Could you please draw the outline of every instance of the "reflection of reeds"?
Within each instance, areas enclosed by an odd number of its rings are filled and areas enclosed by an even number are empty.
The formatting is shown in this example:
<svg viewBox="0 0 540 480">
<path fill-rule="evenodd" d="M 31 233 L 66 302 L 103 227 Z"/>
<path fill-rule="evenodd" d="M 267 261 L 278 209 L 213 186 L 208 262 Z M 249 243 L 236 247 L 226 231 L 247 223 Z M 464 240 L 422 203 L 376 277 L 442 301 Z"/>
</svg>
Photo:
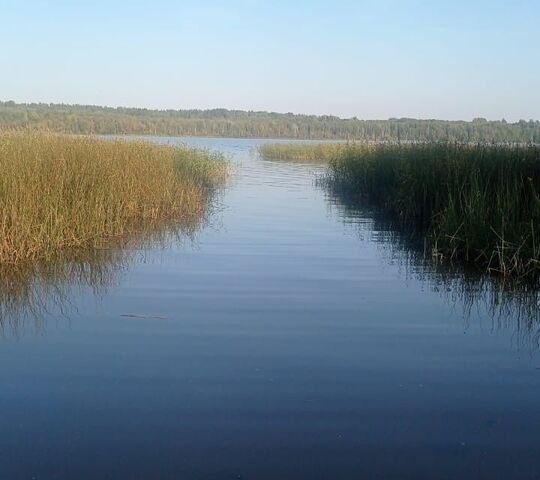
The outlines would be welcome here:
<svg viewBox="0 0 540 480">
<path fill-rule="evenodd" d="M 40 259 L 51 259 L 65 249 L 106 246 L 110 240 L 129 236 L 171 220 L 187 220 L 199 217 L 205 210 L 210 188 L 220 182 L 225 174 L 225 165 L 220 156 L 204 151 L 181 147 L 161 146 L 139 141 L 105 140 L 89 137 L 73 137 L 41 132 L 0 132 L 0 264 L 17 264 Z"/>
<path fill-rule="evenodd" d="M 329 162 L 328 180 L 334 187 L 370 201 L 396 216 L 403 225 L 415 228 L 424 235 L 434 254 L 450 261 L 460 261 L 482 267 L 491 273 L 517 278 L 540 277 L 540 152 L 539 146 L 499 145 L 434 144 L 372 144 L 266 145 L 260 148 L 264 157 L 285 159 L 316 158 Z"/>
<path fill-rule="evenodd" d="M 68 254 L 63 257 L 53 260 L 32 262 L 27 264 L 7 267 L 4 265 L 0 267 L 0 327 L 3 333 L 18 334 L 28 321 L 33 321 L 38 329 L 42 329 L 44 317 L 53 310 L 63 314 L 70 305 L 70 292 L 77 286 L 88 286 L 97 294 L 112 284 L 117 275 L 127 263 L 127 255 L 121 250 L 93 250 L 91 251 L 78 251 L 76 255 Z"/>
<path fill-rule="evenodd" d="M 13 265 L 0 264 L 0 331 L 5 334 L 19 335 L 27 323 L 32 323 L 35 329 L 40 330 L 44 328 L 44 319 L 50 314 L 58 314 L 68 316 L 74 311 L 76 303 L 72 298 L 78 289 L 90 289 L 94 296 L 104 295 L 108 288 L 116 284 L 120 276 L 136 258 L 137 252 L 150 248 L 166 248 L 170 245 L 193 238 L 197 231 L 206 221 L 207 214 L 202 217 L 162 223 L 130 236 L 111 240 L 106 248 L 70 249 L 59 253 L 52 258 L 20 263 Z"/>
<path fill-rule="evenodd" d="M 474 314 L 483 312 L 492 322 L 492 330 L 506 329 L 512 331 L 516 346 L 540 347 L 540 292 L 534 283 L 487 275 L 478 269 L 461 264 L 442 262 L 427 249 L 422 235 L 415 229 L 404 227 L 401 223 L 381 209 L 327 182 L 324 180 L 318 184 L 325 189 L 330 203 L 344 222 L 355 225 L 360 236 L 368 236 L 380 245 L 387 262 L 398 265 L 406 278 L 414 279 L 428 285 L 431 290 L 438 293 L 455 308 L 461 309 L 463 317 L 467 323 Z"/>
</svg>

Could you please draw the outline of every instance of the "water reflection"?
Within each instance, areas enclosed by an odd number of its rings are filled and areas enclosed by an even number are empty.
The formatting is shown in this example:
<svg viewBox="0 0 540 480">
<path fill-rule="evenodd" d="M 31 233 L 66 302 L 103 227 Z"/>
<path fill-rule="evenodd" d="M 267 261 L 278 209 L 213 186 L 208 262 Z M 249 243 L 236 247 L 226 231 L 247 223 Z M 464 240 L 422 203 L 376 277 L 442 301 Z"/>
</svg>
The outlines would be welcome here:
<svg viewBox="0 0 540 480">
<path fill-rule="evenodd" d="M 449 264 L 432 255 L 424 242 L 422 234 L 399 226 L 397 222 L 379 209 L 362 201 L 355 197 L 334 187 L 323 178 L 316 183 L 325 191 L 328 203 L 333 214 L 337 215 L 345 224 L 351 225 L 359 236 L 376 243 L 386 262 L 398 266 L 405 279 L 418 281 L 445 298 L 453 309 L 460 309 L 465 323 L 464 327 L 468 328 L 473 318 L 480 318 L 487 315 L 491 320 L 491 331 L 507 329 L 512 331 L 516 347 L 529 347 L 538 348 L 540 344 L 540 293 L 538 286 L 525 282 L 518 282 L 487 275 L 476 269 L 462 265 Z"/>
<path fill-rule="evenodd" d="M 68 250 L 54 259 L 21 265 L 0 265 L 0 334 L 6 335 L 20 336 L 28 327 L 39 333 L 45 333 L 45 321 L 48 316 L 54 315 L 67 318 L 77 312 L 75 297 L 77 292 L 85 291 L 98 298 L 106 294 L 109 288 L 119 283 L 123 274 L 133 263 L 142 259 L 150 247 L 162 249 L 187 241 L 193 243 L 199 230 L 210 223 L 210 217 L 207 211 L 204 217 L 161 225 L 146 225 L 144 230 L 131 237 L 117 240 L 109 244 L 107 248 L 84 250 Z"/>
<path fill-rule="evenodd" d="M 112 250 L 97 250 L 66 254 L 52 261 L 40 262 L 22 266 L 0 267 L 0 327 L 3 334 L 19 335 L 30 321 L 39 332 L 44 330 L 44 317 L 53 312 L 66 316 L 71 308 L 70 298 L 75 288 L 89 287 L 94 295 L 101 295 L 114 283 L 117 276 L 129 263 L 129 254 L 119 249 Z"/>
</svg>

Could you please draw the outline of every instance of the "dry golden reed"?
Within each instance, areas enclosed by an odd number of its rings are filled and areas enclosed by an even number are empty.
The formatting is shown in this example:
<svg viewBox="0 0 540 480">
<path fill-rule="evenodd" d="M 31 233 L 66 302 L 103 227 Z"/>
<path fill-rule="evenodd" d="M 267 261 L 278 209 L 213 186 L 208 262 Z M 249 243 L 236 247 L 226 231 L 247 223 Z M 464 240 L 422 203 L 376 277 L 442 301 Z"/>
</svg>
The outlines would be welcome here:
<svg viewBox="0 0 540 480">
<path fill-rule="evenodd" d="M 225 179 L 226 165 L 221 157 L 204 151 L 182 147 L 162 146 L 140 141 L 109 140 L 92 137 L 76 137 L 43 132 L 17 131 L 0 131 L 0 263 L 12 264 L 33 260 L 51 258 L 63 249 L 102 247 L 111 239 L 130 235 L 159 222 L 172 221 L 189 221 L 203 214 L 212 188 Z"/>
</svg>

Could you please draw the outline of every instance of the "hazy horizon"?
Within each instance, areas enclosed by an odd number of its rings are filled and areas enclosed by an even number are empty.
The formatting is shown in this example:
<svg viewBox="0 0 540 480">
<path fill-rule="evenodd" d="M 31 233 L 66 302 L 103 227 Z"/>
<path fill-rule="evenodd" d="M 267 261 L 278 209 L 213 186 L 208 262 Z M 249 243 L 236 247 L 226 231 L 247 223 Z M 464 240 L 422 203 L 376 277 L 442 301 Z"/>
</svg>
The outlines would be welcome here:
<svg viewBox="0 0 540 480">
<path fill-rule="evenodd" d="M 0 51 L 3 74 L 0 78 L 1 97 L 20 103 L 55 103 L 153 109 L 228 109 L 372 119 L 405 118 L 471 121 L 475 118 L 510 121 L 540 119 L 540 66 L 534 60 L 540 40 L 540 4 L 534 1 L 458 1 L 434 4 L 425 0 L 343 1 L 302 1 L 296 2 L 252 0 L 174 2 L 158 0 L 149 5 L 143 1 L 78 3 L 58 1 L 31 0 L 23 4 L 10 0 L 1 3 L 4 20 L 0 40 L 11 47 Z"/>
</svg>

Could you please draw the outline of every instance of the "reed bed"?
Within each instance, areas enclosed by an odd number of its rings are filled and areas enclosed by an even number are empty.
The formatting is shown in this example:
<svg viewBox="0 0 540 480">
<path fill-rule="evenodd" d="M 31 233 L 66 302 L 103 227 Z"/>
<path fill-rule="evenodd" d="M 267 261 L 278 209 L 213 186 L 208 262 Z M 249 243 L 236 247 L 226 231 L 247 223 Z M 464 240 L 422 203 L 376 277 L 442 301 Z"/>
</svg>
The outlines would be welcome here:
<svg viewBox="0 0 540 480">
<path fill-rule="evenodd" d="M 258 147 L 259 154 L 265 159 L 270 160 L 281 160 L 307 162 L 327 162 L 340 156 L 348 148 L 350 148 L 351 144 L 343 143 L 297 143 L 293 144 L 279 143 L 271 143 L 269 144 L 263 144 Z"/>
<path fill-rule="evenodd" d="M 0 180 L 0 264 L 14 264 L 41 259 L 51 259 L 64 249 L 83 248 L 106 248 L 109 241 L 131 235 L 165 222 L 190 222 L 204 214 L 213 188 L 221 183 L 226 175 L 226 165 L 222 157 L 204 151 L 182 147 L 161 146 L 139 141 L 108 140 L 91 137 L 75 137 L 43 132 L 15 131 L 0 132 L 0 166 L 2 173 Z"/>
<path fill-rule="evenodd" d="M 439 259 L 467 262 L 486 269 L 490 272 L 517 278 L 530 277 L 538 280 L 540 274 L 540 147 L 519 145 L 473 145 L 438 143 L 399 144 L 326 144 L 312 145 L 268 145 L 261 149 L 261 155 L 282 159 L 315 158 L 329 162 L 328 178 L 325 183 L 346 202 L 371 202 L 389 212 L 405 226 L 420 234 L 428 251 Z"/>
<path fill-rule="evenodd" d="M 437 258 L 469 262 L 505 276 L 526 277 L 538 277 L 540 264 L 540 146 L 503 146 L 440 144 L 414 144 L 410 145 L 357 145 L 349 147 L 330 162 L 329 182 L 333 187 L 373 202 L 398 217 L 402 224 L 416 228 L 425 234 L 426 244 Z"/>
</svg>

